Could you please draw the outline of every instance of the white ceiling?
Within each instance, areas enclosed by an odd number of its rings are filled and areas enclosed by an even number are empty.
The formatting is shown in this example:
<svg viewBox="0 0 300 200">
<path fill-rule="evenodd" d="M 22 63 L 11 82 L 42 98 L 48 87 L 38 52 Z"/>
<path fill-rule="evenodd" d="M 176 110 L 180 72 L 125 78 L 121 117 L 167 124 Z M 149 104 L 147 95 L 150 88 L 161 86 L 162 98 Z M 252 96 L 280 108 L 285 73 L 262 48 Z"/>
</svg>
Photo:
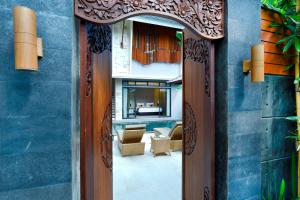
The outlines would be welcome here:
<svg viewBox="0 0 300 200">
<path fill-rule="evenodd" d="M 184 29 L 184 26 L 183 26 L 175 21 L 168 19 L 156 16 L 144 15 L 142 16 L 138 16 L 127 19 L 130 20 L 140 22 L 151 24 L 163 26 L 168 27 L 179 29 Z"/>
</svg>

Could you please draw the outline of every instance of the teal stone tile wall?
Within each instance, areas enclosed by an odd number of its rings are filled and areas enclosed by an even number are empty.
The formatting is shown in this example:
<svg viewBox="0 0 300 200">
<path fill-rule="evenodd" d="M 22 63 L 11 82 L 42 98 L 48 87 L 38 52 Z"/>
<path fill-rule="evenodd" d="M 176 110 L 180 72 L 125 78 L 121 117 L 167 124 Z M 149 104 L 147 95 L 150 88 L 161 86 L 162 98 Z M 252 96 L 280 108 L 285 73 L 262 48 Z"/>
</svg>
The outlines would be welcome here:
<svg viewBox="0 0 300 200">
<path fill-rule="evenodd" d="M 74 21 L 72 0 L 53 0 L 49 1 L 37 0 L 3 0 L 0 5 L 0 122 L 0 199 L 44 200 L 61 199 L 67 200 L 72 198 L 71 191 L 71 130 L 72 73 L 73 27 Z M 16 71 L 14 66 L 13 9 L 17 4 L 29 7 L 35 10 L 37 15 L 37 30 L 38 36 L 43 38 L 44 46 L 44 57 L 39 60 L 39 72 Z"/>
<path fill-rule="evenodd" d="M 295 116 L 295 102 L 294 81 L 293 77 L 273 76 L 267 76 L 265 83 L 263 86 L 262 91 L 264 101 L 262 103 L 262 113 L 264 128 L 262 136 L 261 147 L 262 182 L 262 192 L 265 197 L 269 195 L 274 195 L 278 196 L 278 189 L 280 185 L 281 179 L 285 179 L 286 185 L 286 199 L 291 199 L 292 190 L 291 189 L 291 162 L 290 158 L 292 152 L 295 152 L 295 145 L 293 140 L 285 138 L 297 129 L 295 123 L 286 120 L 286 117 L 291 116 Z"/>
<path fill-rule="evenodd" d="M 72 199 L 72 183 L 77 197 L 79 196 L 78 173 L 79 150 L 78 97 L 78 68 L 74 70 L 74 62 L 78 64 L 78 39 L 74 29 L 73 0 L 53 0 L 49 1 L 35 0 L 3 0 L 0 4 L 0 158 L 0 200 L 41 200 L 65 200 Z M 216 179 L 216 198 L 222 200 L 226 199 L 235 200 L 253 200 L 260 199 L 269 186 L 271 177 L 285 178 L 288 183 L 290 176 L 288 172 L 292 145 L 285 138 L 288 130 L 293 129 L 294 125 L 285 121 L 285 116 L 294 115 L 294 92 L 291 78 L 285 77 L 267 76 L 265 83 L 255 84 L 251 83 L 249 75 L 242 74 L 242 60 L 250 57 L 250 46 L 260 42 L 260 5 L 259 0 L 226 0 L 225 5 L 225 38 L 216 42 Z M 13 23 L 12 10 L 15 5 L 23 5 L 36 10 L 38 35 L 44 39 L 44 58 L 39 60 L 40 72 L 33 72 L 15 71 L 14 66 L 13 31 Z M 289 189 L 286 195 L 291 195 Z"/>
<path fill-rule="evenodd" d="M 216 167 L 216 185 L 217 189 L 216 194 L 218 199 L 222 200 L 226 199 L 235 200 L 248 200 L 261 199 L 261 136 L 263 132 L 263 127 L 261 111 L 262 93 L 262 87 L 263 83 L 253 84 L 250 80 L 250 76 L 243 74 L 242 67 L 242 60 L 250 58 L 250 50 L 251 46 L 260 42 L 260 0 L 245 0 L 241 1 L 235 0 L 229 0 L 225 2 L 225 32 L 226 38 L 216 42 L 216 156 L 217 160 Z"/>
<path fill-rule="evenodd" d="M 260 42 L 260 12 L 261 6 L 259 0 L 229 0 L 225 2 L 225 32 L 226 37 L 222 40 L 216 42 L 216 156 L 217 160 L 216 165 L 217 199 L 224 200 L 224 199 L 237 200 L 244 199 L 251 200 L 262 199 L 268 189 L 275 185 L 279 186 L 281 178 L 285 178 L 287 185 L 286 196 L 288 200 L 291 194 L 290 185 L 290 153 L 293 149 L 293 143 L 285 138 L 289 133 L 289 131 L 295 129 L 294 124 L 285 120 L 285 116 L 295 115 L 295 102 L 293 80 L 291 77 L 272 76 L 267 75 L 264 83 L 251 83 L 250 76 L 242 73 L 242 60 L 250 58 L 250 50 L 251 46 Z"/>
</svg>

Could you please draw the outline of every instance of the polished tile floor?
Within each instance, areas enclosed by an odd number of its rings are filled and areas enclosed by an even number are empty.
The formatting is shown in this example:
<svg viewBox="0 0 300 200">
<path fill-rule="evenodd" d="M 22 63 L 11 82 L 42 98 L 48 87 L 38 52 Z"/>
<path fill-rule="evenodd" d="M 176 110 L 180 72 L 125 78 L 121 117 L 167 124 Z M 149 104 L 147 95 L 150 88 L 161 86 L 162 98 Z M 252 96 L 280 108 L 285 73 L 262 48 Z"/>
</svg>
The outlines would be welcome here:
<svg viewBox="0 0 300 200">
<path fill-rule="evenodd" d="M 142 140 L 146 142 L 145 155 L 125 157 L 121 157 L 117 144 L 117 139 L 115 136 L 113 151 L 114 158 L 113 159 L 114 164 L 113 169 L 113 199 L 116 200 L 182 200 L 182 159 L 181 152 L 172 152 L 170 156 L 165 155 L 153 157 L 150 151 L 150 134 L 145 134 Z"/>
</svg>

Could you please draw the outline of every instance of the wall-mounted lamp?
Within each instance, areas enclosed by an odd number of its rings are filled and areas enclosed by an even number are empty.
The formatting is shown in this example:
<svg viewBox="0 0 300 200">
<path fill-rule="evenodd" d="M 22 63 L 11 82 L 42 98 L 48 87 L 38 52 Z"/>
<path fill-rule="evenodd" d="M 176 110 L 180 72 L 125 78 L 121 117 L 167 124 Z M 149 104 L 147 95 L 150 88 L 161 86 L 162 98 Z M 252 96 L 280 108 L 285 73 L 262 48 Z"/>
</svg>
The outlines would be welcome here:
<svg viewBox="0 0 300 200">
<path fill-rule="evenodd" d="M 15 59 L 15 68 L 18 70 L 31 70 L 38 71 L 38 57 L 43 57 L 43 53 L 42 40 L 41 38 L 37 38 L 36 23 L 36 15 L 34 11 L 26 7 L 20 6 L 16 6 L 13 13 L 14 17 L 14 37 Z"/>
<path fill-rule="evenodd" d="M 262 43 L 260 44 L 258 44 L 251 47 L 251 60 L 244 60 L 243 63 L 243 72 L 245 73 L 249 73 L 247 72 L 251 71 L 251 81 L 254 82 L 263 82 L 264 80 L 264 44 Z"/>
</svg>

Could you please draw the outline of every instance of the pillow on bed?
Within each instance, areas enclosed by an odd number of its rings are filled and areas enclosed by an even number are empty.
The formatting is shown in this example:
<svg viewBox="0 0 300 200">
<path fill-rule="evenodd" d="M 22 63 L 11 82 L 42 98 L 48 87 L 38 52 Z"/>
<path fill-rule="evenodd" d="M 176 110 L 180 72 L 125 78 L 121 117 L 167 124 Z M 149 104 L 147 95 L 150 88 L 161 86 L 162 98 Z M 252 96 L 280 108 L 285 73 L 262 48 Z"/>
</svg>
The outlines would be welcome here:
<svg viewBox="0 0 300 200">
<path fill-rule="evenodd" d="M 142 129 L 146 129 L 146 124 L 133 124 L 131 125 L 125 125 L 125 129 L 128 130 Z"/>
<path fill-rule="evenodd" d="M 144 103 L 137 103 L 137 107 L 139 108 L 144 107 Z"/>
<path fill-rule="evenodd" d="M 154 105 L 154 103 L 146 103 L 146 107 L 153 107 Z"/>
</svg>

